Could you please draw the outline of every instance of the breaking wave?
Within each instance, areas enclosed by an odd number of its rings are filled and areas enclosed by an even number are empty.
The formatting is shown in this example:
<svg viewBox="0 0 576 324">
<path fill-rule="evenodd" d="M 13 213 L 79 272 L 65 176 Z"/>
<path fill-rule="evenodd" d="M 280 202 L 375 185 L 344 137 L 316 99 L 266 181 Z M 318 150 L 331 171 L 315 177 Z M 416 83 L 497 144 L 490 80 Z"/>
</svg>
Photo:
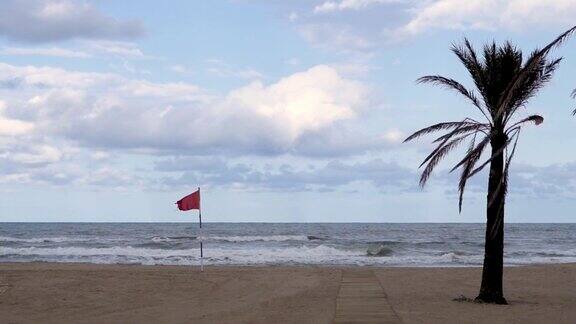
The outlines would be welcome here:
<svg viewBox="0 0 576 324">
<path fill-rule="evenodd" d="M 204 253 L 208 264 L 221 265 L 260 265 L 267 264 L 290 265 L 294 264 L 404 266 L 481 266 L 483 261 L 484 226 L 477 224 L 456 225 L 370 224 L 210 224 L 202 233 L 189 224 L 37 224 L 0 224 L 0 262 L 29 262 L 27 261 L 190 265 L 199 264 L 199 242 L 201 238 L 204 243 Z M 576 250 L 571 242 L 576 241 L 576 225 L 539 225 L 508 225 L 517 230 L 508 235 L 505 251 L 505 265 L 576 262 Z"/>
<path fill-rule="evenodd" d="M 49 243 L 54 242 L 52 243 L 73 242 L 84 242 L 94 240 L 90 238 L 74 237 L 49 237 L 27 238 L 20 238 L 0 236 L 0 242 L 14 242 L 37 243 Z"/>
<path fill-rule="evenodd" d="M 320 239 L 313 236 L 310 237 L 305 235 L 272 235 L 270 236 L 210 236 L 205 238 L 208 240 L 222 241 L 231 242 L 257 242 L 259 241 L 264 242 L 268 242 L 299 241 L 307 241 L 309 240 Z"/>
</svg>

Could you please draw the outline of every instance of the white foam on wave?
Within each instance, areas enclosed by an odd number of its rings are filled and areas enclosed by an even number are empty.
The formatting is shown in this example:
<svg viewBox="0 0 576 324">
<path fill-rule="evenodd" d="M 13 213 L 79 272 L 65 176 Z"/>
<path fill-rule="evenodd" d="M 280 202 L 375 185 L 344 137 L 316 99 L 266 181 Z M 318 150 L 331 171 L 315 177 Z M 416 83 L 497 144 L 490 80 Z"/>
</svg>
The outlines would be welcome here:
<svg viewBox="0 0 576 324">
<path fill-rule="evenodd" d="M 161 236 L 155 236 L 151 238 L 152 241 L 157 243 L 166 242 L 177 242 L 187 240 L 194 240 L 197 238 L 193 236 L 169 237 Z"/>
<path fill-rule="evenodd" d="M 308 236 L 302 235 L 273 235 L 269 236 L 211 236 L 205 237 L 205 240 L 213 240 L 231 242 L 245 242 L 266 241 L 266 242 L 273 241 L 279 241 L 277 242 L 286 241 L 309 241 Z"/>
<path fill-rule="evenodd" d="M 53 242 L 57 243 L 68 242 L 81 242 L 94 240 L 89 238 L 73 237 L 47 237 L 25 238 L 20 238 L 0 236 L 0 242 L 12 242 L 35 243 L 40 243 Z"/>
<path fill-rule="evenodd" d="M 420 266 L 432 266 L 437 265 L 452 266 L 481 264 L 481 256 L 463 256 L 452 253 L 447 253 L 440 255 L 395 255 L 383 257 L 373 257 L 367 256 L 365 250 L 356 250 L 340 249 L 326 245 L 316 246 L 268 247 L 252 247 L 248 249 L 236 247 L 222 248 L 211 248 L 205 249 L 205 255 L 208 263 L 218 265 L 251 265 L 274 264 L 309 264 L 332 265 L 384 265 L 397 266 L 401 265 Z M 37 247 L 15 248 L 7 247 L 0 250 L 0 256 L 5 258 L 9 256 L 17 260 L 42 261 L 49 261 L 107 263 L 176 264 L 187 265 L 199 263 L 199 249 L 162 249 L 140 248 L 123 246 L 104 248 L 64 247 L 47 248 L 43 247 Z"/>
<path fill-rule="evenodd" d="M 309 246 L 305 245 L 284 247 L 260 246 L 243 247 L 239 244 L 225 247 L 212 247 L 205 248 L 204 253 L 208 264 L 223 265 L 306 264 L 329 265 L 370 265 L 393 266 L 481 266 L 483 258 L 483 254 L 464 255 L 452 252 L 428 254 L 423 253 L 413 254 L 395 254 L 379 257 L 367 256 L 365 249 L 353 249 L 339 248 L 328 245 Z M 23 261 L 80 262 L 101 263 L 130 263 L 178 265 L 199 265 L 199 248 L 187 249 L 160 249 L 126 246 L 103 247 L 105 248 L 87 247 L 0 247 L 0 260 Z M 511 265 L 542 263 L 559 263 L 576 262 L 576 257 L 561 257 L 527 256 L 521 257 L 505 258 L 505 263 Z"/>
<path fill-rule="evenodd" d="M 174 256 L 183 256 L 191 254 L 191 250 L 172 250 L 160 249 L 136 248 L 129 246 L 122 247 L 118 245 L 117 247 L 97 248 L 71 247 L 56 247 L 52 248 L 38 247 L 30 247 L 16 248 L 6 247 L 0 250 L 0 256 L 5 255 L 39 256 L 52 256 L 56 257 L 63 256 L 78 256 L 82 257 L 101 256 L 118 256 L 149 257 L 156 257 L 158 258 Z"/>
</svg>

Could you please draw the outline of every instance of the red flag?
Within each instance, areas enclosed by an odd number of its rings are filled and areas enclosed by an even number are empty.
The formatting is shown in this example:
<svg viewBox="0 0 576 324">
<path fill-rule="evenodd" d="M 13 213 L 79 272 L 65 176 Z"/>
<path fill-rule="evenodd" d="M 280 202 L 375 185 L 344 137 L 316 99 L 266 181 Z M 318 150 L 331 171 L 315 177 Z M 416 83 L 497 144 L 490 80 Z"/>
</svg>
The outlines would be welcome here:
<svg viewBox="0 0 576 324">
<path fill-rule="evenodd" d="M 198 189 L 198 190 L 183 198 L 176 203 L 178 206 L 179 210 L 184 211 L 195 209 L 200 209 L 200 189 Z"/>
</svg>

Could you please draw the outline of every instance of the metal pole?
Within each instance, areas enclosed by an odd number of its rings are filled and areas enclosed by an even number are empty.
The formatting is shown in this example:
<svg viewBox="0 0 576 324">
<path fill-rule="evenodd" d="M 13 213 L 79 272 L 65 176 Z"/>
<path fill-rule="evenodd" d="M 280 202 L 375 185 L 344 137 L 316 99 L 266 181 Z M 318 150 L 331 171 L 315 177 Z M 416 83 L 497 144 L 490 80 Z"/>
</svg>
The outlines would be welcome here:
<svg viewBox="0 0 576 324">
<path fill-rule="evenodd" d="M 199 224 L 200 232 L 199 230 L 200 238 L 200 259 L 201 271 L 203 271 L 203 240 L 202 226 L 201 207 L 201 202 L 200 187 L 198 187 L 198 191 L 200 200 L 199 207 Z"/>
</svg>

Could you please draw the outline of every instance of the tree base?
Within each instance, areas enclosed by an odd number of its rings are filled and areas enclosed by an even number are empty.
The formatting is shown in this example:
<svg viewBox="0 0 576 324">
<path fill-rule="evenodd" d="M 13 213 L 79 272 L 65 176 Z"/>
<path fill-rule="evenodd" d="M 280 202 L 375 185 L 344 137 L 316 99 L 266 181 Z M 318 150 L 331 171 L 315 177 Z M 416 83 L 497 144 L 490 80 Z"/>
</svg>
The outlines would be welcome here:
<svg viewBox="0 0 576 324">
<path fill-rule="evenodd" d="M 483 295 L 482 293 L 474 299 L 475 302 L 480 303 L 494 304 L 501 305 L 508 305 L 508 303 L 504 297 L 500 294 L 488 294 L 484 293 Z"/>
</svg>

